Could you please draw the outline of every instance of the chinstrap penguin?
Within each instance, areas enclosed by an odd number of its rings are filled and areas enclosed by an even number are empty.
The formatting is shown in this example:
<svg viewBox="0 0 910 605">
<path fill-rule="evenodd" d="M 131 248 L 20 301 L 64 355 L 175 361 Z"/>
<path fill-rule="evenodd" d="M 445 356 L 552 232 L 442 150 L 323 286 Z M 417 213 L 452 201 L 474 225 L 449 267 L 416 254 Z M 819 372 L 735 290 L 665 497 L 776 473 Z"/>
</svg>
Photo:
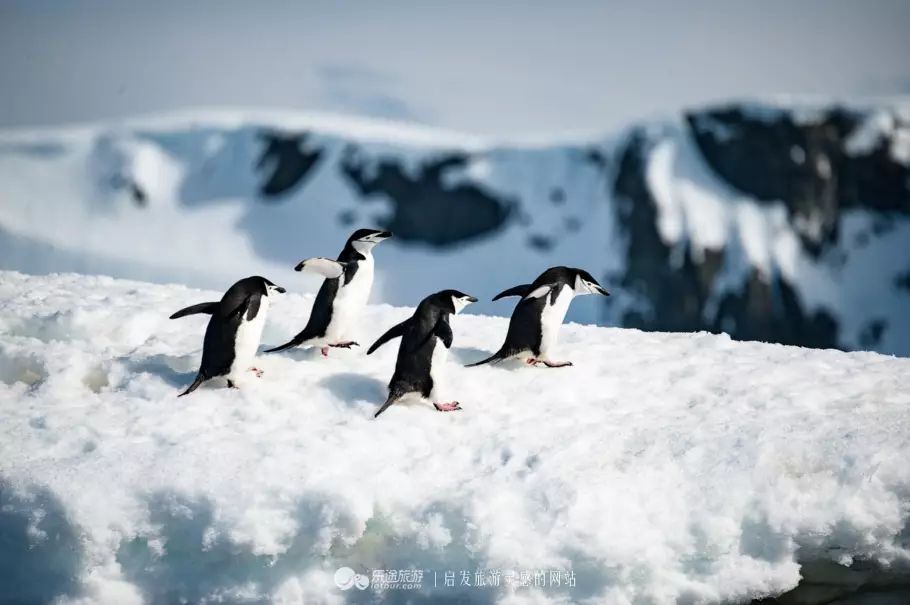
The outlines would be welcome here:
<svg viewBox="0 0 910 605">
<path fill-rule="evenodd" d="M 274 293 L 284 293 L 285 289 L 260 276 L 254 276 L 240 280 L 230 287 L 220 301 L 196 304 L 173 313 L 169 319 L 175 319 L 194 314 L 207 314 L 211 316 L 206 329 L 201 364 L 195 380 L 179 397 L 195 391 L 204 381 L 226 375 L 229 388 L 235 388 L 239 378 L 247 371 L 254 371 L 258 378 L 263 372 L 252 366 L 260 341 L 270 302 L 270 296 Z"/>
<path fill-rule="evenodd" d="M 337 260 L 319 257 L 303 260 L 295 267 L 296 271 L 308 270 L 322 275 L 326 278 L 317 293 L 309 319 L 303 330 L 287 343 L 267 350 L 266 352 L 275 352 L 298 346 L 319 346 L 323 356 L 328 356 L 329 347 L 349 348 L 360 344 L 351 339 L 351 332 L 363 310 L 370 294 L 374 276 L 374 260 L 372 254 L 373 247 L 391 236 L 391 232 L 369 229 L 359 229 L 350 236 Z"/>
<path fill-rule="evenodd" d="M 368 355 L 390 340 L 401 336 L 394 374 L 389 383 L 389 396 L 373 417 L 378 417 L 392 404 L 410 395 L 431 400 L 438 411 L 461 410 L 459 402 L 441 403 L 435 401 L 438 395 L 447 353 L 453 342 L 453 335 L 449 322 L 450 315 L 458 313 L 467 305 L 478 300 L 457 290 L 444 290 L 431 295 L 422 300 L 411 317 L 391 328 L 368 349 Z"/>
<path fill-rule="evenodd" d="M 609 296 L 608 292 L 585 270 L 559 266 L 545 270 L 533 283 L 513 287 L 498 294 L 493 300 L 511 296 L 522 297 L 512 313 L 505 341 L 501 348 L 490 357 L 467 366 L 471 367 L 512 358 L 522 358 L 530 365 L 544 364 L 548 367 L 561 367 L 573 365 L 568 361 L 553 361 L 550 356 L 553 352 L 558 338 L 558 332 L 572 299 L 577 295 L 598 294 Z"/>
</svg>

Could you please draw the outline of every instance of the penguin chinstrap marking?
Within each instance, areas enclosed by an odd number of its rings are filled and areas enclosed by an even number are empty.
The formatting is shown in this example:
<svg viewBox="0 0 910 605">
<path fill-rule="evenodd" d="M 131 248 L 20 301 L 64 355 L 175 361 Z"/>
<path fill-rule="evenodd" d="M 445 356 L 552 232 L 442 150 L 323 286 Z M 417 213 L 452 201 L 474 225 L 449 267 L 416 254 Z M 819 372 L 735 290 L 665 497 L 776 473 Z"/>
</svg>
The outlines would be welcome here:
<svg viewBox="0 0 910 605">
<path fill-rule="evenodd" d="M 255 276 L 240 280 L 230 287 L 220 301 L 202 303 L 185 308 L 169 316 L 174 319 L 194 314 L 207 314 L 211 316 L 206 329 L 201 364 L 195 380 L 179 397 L 191 393 L 207 380 L 222 376 L 227 377 L 228 387 L 235 388 L 247 371 L 254 371 L 257 377 L 262 376 L 262 371 L 252 366 L 260 341 L 270 303 L 270 297 L 275 293 L 284 293 L 285 289 L 277 286 L 266 278 Z"/>
<path fill-rule="evenodd" d="M 449 322 L 449 318 L 477 299 L 456 290 L 444 290 L 428 296 L 419 304 L 411 317 L 391 328 L 372 344 L 366 354 L 371 354 L 385 343 L 395 338 L 401 337 L 394 373 L 389 383 L 389 396 L 373 417 L 378 417 L 392 404 L 408 397 L 416 397 L 425 400 L 430 399 L 437 411 L 453 411 L 461 409 L 459 402 L 442 403 L 437 401 L 443 376 L 447 353 L 453 342 L 453 335 Z"/>
<path fill-rule="evenodd" d="M 323 356 L 328 356 L 329 347 L 349 348 L 360 344 L 351 339 L 351 331 L 356 325 L 369 298 L 374 276 L 374 260 L 371 251 L 376 245 L 391 236 L 391 232 L 360 228 L 351 235 L 336 260 L 325 258 L 311 258 L 302 261 L 295 267 L 296 271 L 308 270 L 326 277 L 316 296 L 309 319 L 303 330 L 287 343 L 267 350 L 266 352 L 275 352 L 298 346 L 319 346 Z"/>
<path fill-rule="evenodd" d="M 574 296 L 589 294 L 610 295 L 586 270 L 560 266 L 547 269 L 533 283 L 513 287 L 498 294 L 493 300 L 511 296 L 521 296 L 520 300 L 513 311 L 505 341 L 500 349 L 489 357 L 465 367 L 471 367 L 513 358 L 522 358 L 529 365 L 543 364 L 548 367 L 563 367 L 573 365 L 568 361 L 555 361 L 551 358 L 557 342 L 559 329 Z"/>
</svg>

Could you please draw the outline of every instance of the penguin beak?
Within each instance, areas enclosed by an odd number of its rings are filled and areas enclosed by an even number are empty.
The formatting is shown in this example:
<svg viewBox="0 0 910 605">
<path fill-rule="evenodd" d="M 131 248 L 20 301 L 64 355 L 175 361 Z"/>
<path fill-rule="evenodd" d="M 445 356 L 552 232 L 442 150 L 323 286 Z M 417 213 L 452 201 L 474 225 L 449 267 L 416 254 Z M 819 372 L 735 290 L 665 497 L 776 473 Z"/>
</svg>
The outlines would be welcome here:
<svg viewBox="0 0 910 605">
<path fill-rule="evenodd" d="M 595 285 L 595 291 L 600 294 L 606 296 L 610 296 L 609 292 L 606 289 L 599 285 Z"/>
<path fill-rule="evenodd" d="M 278 286 L 275 286 L 275 290 L 279 293 L 283 294 L 286 293 L 286 289 L 282 287 Z"/>
<path fill-rule="evenodd" d="M 367 243 L 377 244 L 392 236 L 392 233 L 389 231 L 376 231 L 356 241 Z"/>
<path fill-rule="evenodd" d="M 475 303 L 479 301 L 478 300 L 477 298 L 472 296 L 468 296 L 467 298 L 466 296 L 466 300 L 471 303 Z"/>
</svg>

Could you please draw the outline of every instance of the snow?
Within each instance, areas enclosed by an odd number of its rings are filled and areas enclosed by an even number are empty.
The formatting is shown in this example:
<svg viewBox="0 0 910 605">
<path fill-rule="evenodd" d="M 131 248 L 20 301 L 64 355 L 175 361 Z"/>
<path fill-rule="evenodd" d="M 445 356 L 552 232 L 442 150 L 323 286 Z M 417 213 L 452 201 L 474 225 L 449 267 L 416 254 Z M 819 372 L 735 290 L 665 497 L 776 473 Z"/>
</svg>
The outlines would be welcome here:
<svg viewBox="0 0 910 605">
<path fill-rule="evenodd" d="M 469 155 L 465 166 L 444 172 L 443 186 L 470 184 L 513 208 L 512 218 L 500 229 L 444 249 L 393 238 L 377 251 L 373 301 L 403 305 L 456 283 L 464 291 L 505 287 L 534 280 L 544 266 L 581 266 L 599 278 L 623 281 L 628 235 L 619 221 L 611 180 L 630 131 L 606 139 L 594 136 L 587 142 L 504 142 L 396 123 L 293 112 L 209 110 L 148 117 L 67 128 L 0 132 L 0 268 L 39 273 L 70 271 L 216 289 L 242 275 L 263 274 L 297 293 L 314 293 L 320 282 L 291 271 L 301 258 L 336 255 L 356 227 L 379 227 L 395 206 L 383 195 L 363 197 L 339 170 L 353 145 L 367 172 L 391 157 L 408 173 L 452 151 Z M 893 216 L 893 228 L 884 235 L 873 227 L 880 221 L 872 213 L 845 212 L 837 231 L 854 233 L 854 239 L 841 238 L 828 258 L 814 258 L 805 251 L 783 203 L 762 203 L 732 188 L 711 171 L 691 140 L 684 121 L 676 116 L 647 126 L 647 184 L 657 204 L 659 234 L 680 261 L 687 245 L 696 259 L 708 251 L 724 250 L 724 264 L 705 312 L 708 321 L 725 295 L 738 292 L 753 274 L 768 280 L 777 275 L 785 276 L 808 313 L 823 312 L 838 321 L 838 345 L 910 356 L 910 319 L 903 311 L 907 293 L 894 285 L 907 270 L 910 249 L 905 245 L 910 222 Z M 304 146 L 323 152 L 302 186 L 278 198 L 262 198 L 259 192 L 265 176 L 259 170 L 263 131 L 309 133 Z M 906 102 L 893 101 L 887 110 L 873 111 L 851 139 L 850 148 L 873 144 L 883 135 L 881 116 L 891 116 L 890 146 L 895 159 L 910 158 Z M 609 325 L 620 323 L 623 311 L 633 306 L 646 316 L 650 305 L 634 288 L 611 282 L 611 304 L 578 303 L 569 310 L 568 320 Z M 776 120 L 794 99 L 742 106 L 751 115 Z M 791 109 L 799 120 L 812 120 L 828 104 L 803 100 Z M 509 306 L 482 300 L 475 313 L 507 315 Z M 887 326 L 878 342 L 871 344 L 862 336 L 875 321 Z M 130 182 L 146 194 L 142 204 L 131 198 Z M 832 170 L 822 157 L 818 169 L 821 175 Z M 703 127 L 716 130 L 722 126 L 703 118 Z M 791 160 L 808 157 L 802 148 Z M 591 161 L 594 151 L 606 161 Z M 803 233 L 822 228 L 809 224 Z"/>
<path fill-rule="evenodd" d="M 903 116 L 901 110 L 896 109 L 880 109 L 869 112 L 860 125 L 850 135 L 846 142 L 846 152 L 852 155 L 867 155 L 872 153 L 880 146 L 886 146 L 894 160 L 905 165 L 910 165 L 910 120 Z"/>
<path fill-rule="evenodd" d="M 473 153 L 465 178 L 479 177 L 478 186 L 501 198 L 520 202 L 522 213 L 533 220 L 532 228 L 509 224 L 501 231 L 445 251 L 391 239 L 377 254 L 377 282 L 373 300 L 404 304 L 422 296 L 424 289 L 444 289 L 448 280 L 482 286 L 512 279 L 533 280 L 542 264 L 582 266 L 596 275 L 621 267 L 610 236 L 600 243 L 612 227 L 607 186 L 602 173 L 592 164 L 577 161 L 584 149 L 577 147 L 540 148 L 523 142 L 500 148 L 482 139 L 411 126 L 322 115 L 249 111 L 245 112 L 198 112 L 60 129 L 0 132 L 0 268 L 39 273 L 62 271 L 101 273 L 162 283 L 175 282 L 211 288 L 244 274 L 264 274 L 298 292 L 315 292 L 319 282 L 303 279 L 291 269 L 304 257 L 337 255 L 351 231 L 358 227 L 374 227 L 392 212 L 392 203 L 380 195 L 363 199 L 339 171 L 352 142 L 369 169 L 391 156 L 412 174 L 425 162 L 452 151 Z M 258 190 L 264 178 L 256 169 L 262 151 L 261 130 L 310 133 L 305 145 L 324 153 L 303 186 L 276 200 L 262 200 Z M 146 204 L 139 207 L 122 187 L 112 186 L 127 178 L 146 192 Z M 590 322 L 603 318 L 601 308 L 586 304 L 569 317 Z M 549 238 L 553 247 L 545 251 L 528 248 L 530 235 Z M 512 264 L 489 263 L 505 249 L 518 250 Z M 564 191 L 565 204 L 557 209 L 547 198 L 554 186 Z M 341 225 L 336 217 L 345 211 L 357 217 L 354 225 Z M 483 312 L 500 313 L 502 306 L 483 303 Z M 458 170 L 451 170 L 449 185 L 458 183 Z M 436 270 L 429 274 L 422 270 L 431 262 Z"/>
<path fill-rule="evenodd" d="M 561 329 L 560 357 L 575 361 L 574 368 L 460 367 L 496 349 L 507 327 L 506 319 L 466 314 L 452 318 L 455 341 L 449 360 L 450 385 L 465 411 L 442 414 L 423 404 L 396 405 L 374 421 L 398 348 L 388 345 L 367 358 L 361 350 L 263 355 L 256 361 L 266 374 L 235 391 L 208 384 L 190 396 L 176 399 L 197 369 L 206 316 L 167 320 L 175 309 L 220 296 L 220 292 L 72 274 L 39 276 L 0 271 L 0 537 L 0 601 L 95 603 L 221 602 L 336 603 L 398 597 L 395 592 L 336 588 L 334 572 L 345 565 L 366 576 L 376 569 L 424 569 L 422 588 L 399 596 L 519 603 L 735 603 L 792 589 L 807 564 L 868 562 L 910 575 L 907 521 L 910 514 L 910 360 L 879 355 L 735 342 L 723 335 L 653 333 L 570 324 Z M 542 570 L 572 570 L 576 587 L 447 588 L 441 581 L 446 570 Z M 275 344 L 304 325 L 312 297 L 290 294 L 273 302 L 262 343 Z M 359 340 L 364 346 L 411 313 L 411 308 L 368 306 Z M 495 290 L 468 292 L 489 299 Z"/>
</svg>

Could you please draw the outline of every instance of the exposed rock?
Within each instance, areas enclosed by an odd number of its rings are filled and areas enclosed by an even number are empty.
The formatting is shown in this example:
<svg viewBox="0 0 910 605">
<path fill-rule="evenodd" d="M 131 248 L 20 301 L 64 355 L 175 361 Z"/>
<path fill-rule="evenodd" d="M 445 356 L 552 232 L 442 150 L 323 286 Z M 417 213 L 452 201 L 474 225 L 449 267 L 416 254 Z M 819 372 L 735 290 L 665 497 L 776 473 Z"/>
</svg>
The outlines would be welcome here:
<svg viewBox="0 0 910 605">
<path fill-rule="evenodd" d="M 304 183 L 306 178 L 322 157 L 322 150 L 307 148 L 308 133 L 283 133 L 272 131 L 264 131 L 259 134 L 265 144 L 265 148 L 256 165 L 257 170 L 264 171 L 268 174 L 261 186 L 260 191 L 263 196 L 272 197 L 286 194 Z"/>
<path fill-rule="evenodd" d="M 551 250 L 555 245 L 553 238 L 540 234 L 532 234 L 528 239 L 528 245 L 534 249 L 543 252 Z"/>
<path fill-rule="evenodd" d="M 896 161 L 891 154 L 891 141 L 887 135 L 860 149 L 851 149 L 849 143 L 869 117 L 867 112 L 836 107 L 812 112 L 812 116 L 800 118 L 799 112 L 766 107 L 731 106 L 689 113 L 685 116 L 696 144 L 710 167 L 729 184 L 761 202 L 784 202 L 808 252 L 816 256 L 838 240 L 837 229 L 841 212 L 851 208 L 864 208 L 877 211 L 910 214 L 910 167 Z"/>
<path fill-rule="evenodd" d="M 627 235 L 624 275 L 609 276 L 613 285 L 633 293 L 638 299 L 647 301 L 649 309 L 631 308 L 622 310 L 622 325 L 642 329 L 668 331 L 725 331 L 736 339 L 758 340 L 827 348 L 838 346 L 838 324 L 831 315 L 822 311 L 810 314 L 802 308 L 792 285 L 776 274 L 769 284 L 753 271 L 741 291 L 724 295 L 715 305 L 717 310 L 713 315 L 706 313 L 718 272 L 723 265 L 725 249 L 707 250 L 697 259 L 687 242 L 672 246 L 661 240 L 657 225 L 657 205 L 645 181 L 645 169 L 651 141 L 641 129 L 632 134 L 622 156 L 613 186 L 617 202 L 617 217 Z"/>
<path fill-rule="evenodd" d="M 417 241 L 443 247 L 462 243 L 471 239 L 491 234 L 501 229 L 512 216 L 516 205 L 512 201 L 498 198 L 468 180 L 449 187 L 444 180 L 448 172 L 462 169 L 468 165 L 470 158 L 467 154 L 453 153 L 426 160 L 416 170 L 408 171 L 402 164 L 402 160 L 392 157 L 383 157 L 373 160 L 364 158 L 352 149 L 348 149 L 342 160 L 340 169 L 363 198 L 382 196 L 393 202 L 393 212 L 381 226 L 395 233 L 396 237 L 404 241 Z"/>
<path fill-rule="evenodd" d="M 910 292 L 910 269 L 908 271 L 897 276 L 894 281 L 896 287 Z"/>
</svg>

